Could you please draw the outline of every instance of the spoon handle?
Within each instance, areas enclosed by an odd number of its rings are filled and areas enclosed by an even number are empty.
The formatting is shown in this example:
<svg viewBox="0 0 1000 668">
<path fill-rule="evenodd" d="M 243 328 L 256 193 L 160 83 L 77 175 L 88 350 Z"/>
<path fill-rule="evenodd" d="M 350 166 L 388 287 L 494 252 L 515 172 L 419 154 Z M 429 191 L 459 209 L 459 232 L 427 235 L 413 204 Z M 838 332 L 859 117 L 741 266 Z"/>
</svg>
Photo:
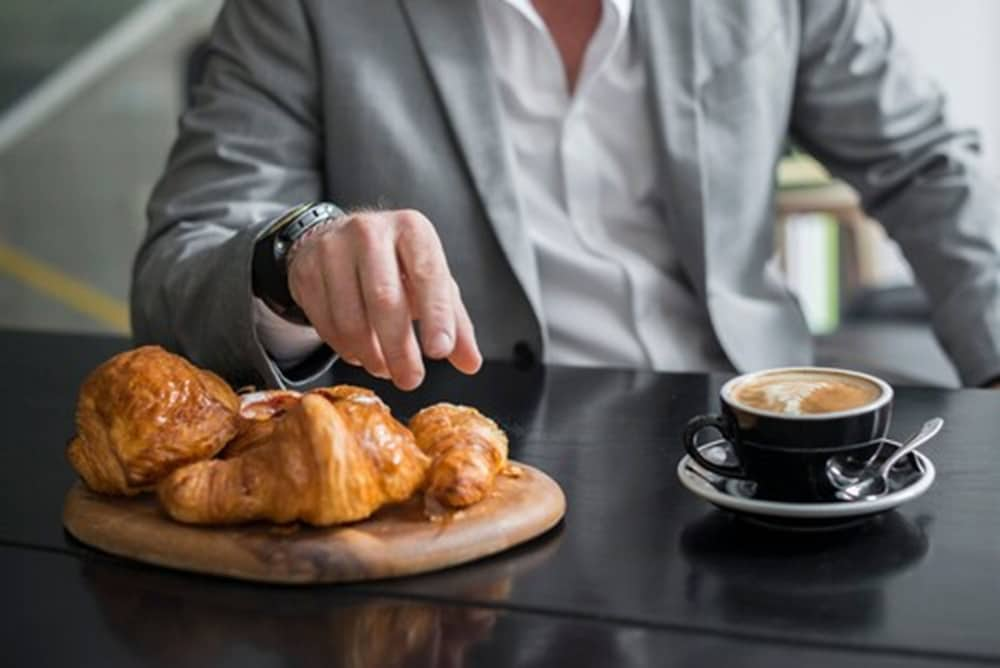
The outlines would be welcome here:
<svg viewBox="0 0 1000 668">
<path fill-rule="evenodd" d="M 941 429 L 944 423 L 943 419 L 939 417 L 935 417 L 925 422 L 918 432 L 905 441 L 905 445 L 899 449 L 882 464 L 879 473 L 885 476 L 900 459 L 911 452 L 931 438 L 933 438 Z"/>
</svg>

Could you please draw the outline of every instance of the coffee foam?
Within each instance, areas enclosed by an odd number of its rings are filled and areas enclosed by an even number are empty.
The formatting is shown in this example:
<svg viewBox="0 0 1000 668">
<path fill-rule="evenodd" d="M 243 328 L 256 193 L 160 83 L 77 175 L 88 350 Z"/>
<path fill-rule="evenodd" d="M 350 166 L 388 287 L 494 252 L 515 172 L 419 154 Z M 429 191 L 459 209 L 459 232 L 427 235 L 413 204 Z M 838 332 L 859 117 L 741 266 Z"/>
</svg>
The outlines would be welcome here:
<svg viewBox="0 0 1000 668">
<path fill-rule="evenodd" d="M 792 381 L 790 382 L 780 382 L 768 385 L 762 388 L 769 404 L 774 404 L 780 407 L 779 412 L 795 415 L 802 415 L 801 403 L 819 389 L 830 385 L 823 381 L 816 383 L 805 384 L 800 381 Z"/>
<path fill-rule="evenodd" d="M 735 387 L 730 394 L 737 401 L 750 407 L 791 416 L 818 414 L 852 409 L 866 405 L 878 399 L 882 393 L 881 388 L 872 382 L 852 376 L 832 373 L 814 372 L 784 372 L 751 378 Z"/>
</svg>

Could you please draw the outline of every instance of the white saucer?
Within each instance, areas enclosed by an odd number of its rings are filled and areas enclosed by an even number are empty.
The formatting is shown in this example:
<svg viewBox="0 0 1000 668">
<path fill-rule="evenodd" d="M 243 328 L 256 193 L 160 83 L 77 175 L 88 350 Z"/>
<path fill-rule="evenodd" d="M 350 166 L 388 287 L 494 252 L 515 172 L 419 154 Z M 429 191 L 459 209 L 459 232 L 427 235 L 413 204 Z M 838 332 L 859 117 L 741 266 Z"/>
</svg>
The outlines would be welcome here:
<svg viewBox="0 0 1000 668">
<path fill-rule="evenodd" d="M 934 481 L 935 469 L 931 461 L 918 450 L 903 459 L 890 474 L 890 493 L 873 500 L 814 502 L 799 503 L 772 501 L 753 497 L 755 485 L 751 482 L 722 476 L 706 471 L 686 454 L 677 465 L 677 474 L 682 484 L 693 493 L 719 507 L 739 514 L 754 522 L 784 529 L 813 530 L 836 528 L 854 524 L 873 515 L 887 511 L 922 495 Z M 731 446 L 722 439 L 699 446 L 699 450 L 711 461 L 724 459 Z M 900 447 L 899 442 L 887 440 L 885 446 Z"/>
</svg>

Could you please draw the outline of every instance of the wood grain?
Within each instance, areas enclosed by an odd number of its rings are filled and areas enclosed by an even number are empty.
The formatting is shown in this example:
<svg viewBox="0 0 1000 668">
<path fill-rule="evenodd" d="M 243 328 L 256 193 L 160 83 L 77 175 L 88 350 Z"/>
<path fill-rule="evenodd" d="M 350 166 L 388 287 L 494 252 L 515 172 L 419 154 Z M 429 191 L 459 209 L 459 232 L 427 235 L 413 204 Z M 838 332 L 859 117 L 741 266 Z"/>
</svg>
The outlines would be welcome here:
<svg viewBox="0 0 1000 668">
<path fill-rule="evenodd" d="M 317 528 L 304 525 L 255 524 L 236 527 L 202 527 L 180 524 L 167 517 L 151 494 L 136 498 L 107 497 L 92 492 L 79 482 L 68 491 L 62 519 L 67 530 L 81 542 L 116 555 L 170 568 L 248 580 L 290 584 L 346 582 L 404 576 L 449 567 L 499 552 L 531 539 L 556 525 L 565 513 L 565 498 L 559 485 L 540 470 L 519 463 L 520 477 L 499 476 L 490 496 L 477 504 L 437 521 L 426 519 L 421 498 L 413 498 L 406 503 L 384 508 L 367 520 L 339 527 Z"/>
</svg>

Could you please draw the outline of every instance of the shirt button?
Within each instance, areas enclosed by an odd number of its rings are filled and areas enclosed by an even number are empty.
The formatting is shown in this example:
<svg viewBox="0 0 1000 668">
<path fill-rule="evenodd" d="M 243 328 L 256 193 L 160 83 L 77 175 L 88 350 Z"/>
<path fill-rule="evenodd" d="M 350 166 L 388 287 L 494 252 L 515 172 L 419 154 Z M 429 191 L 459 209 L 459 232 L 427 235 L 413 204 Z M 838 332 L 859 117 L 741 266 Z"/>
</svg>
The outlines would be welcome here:
<svg viewBox="0 0 1000 668">
<path fill-rule="evenodd" d="M 529 344 L 525 341 L 517 341 L 513 347 L 513 358 L 514 364 L 517 368 L 526 369 L 533 367 L 537 362 L 537 355 Z"/>
</svg>

